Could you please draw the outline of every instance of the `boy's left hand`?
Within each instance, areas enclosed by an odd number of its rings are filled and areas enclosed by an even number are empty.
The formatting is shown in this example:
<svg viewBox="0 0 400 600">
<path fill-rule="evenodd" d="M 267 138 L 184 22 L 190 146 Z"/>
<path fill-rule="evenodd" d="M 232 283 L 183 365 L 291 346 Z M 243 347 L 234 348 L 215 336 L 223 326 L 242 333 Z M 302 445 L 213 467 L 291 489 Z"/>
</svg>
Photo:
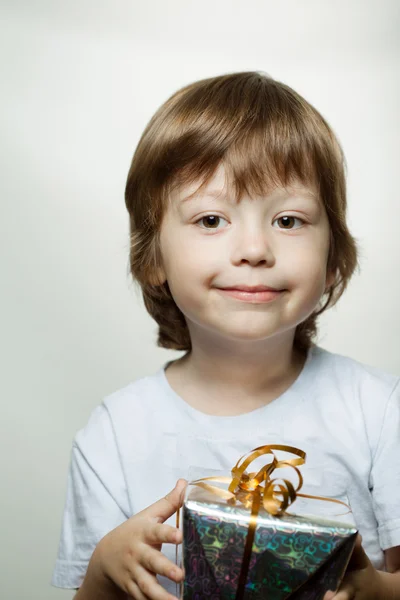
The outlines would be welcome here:
<svg viewBox="0 0 400 600">
<path fill-rule="evenodd" d="M 377 570 L 373 566 L 363 549 L 361 544 L 362 538 L 358 534 L 355 547 L 352 555 L 344 578 L 338 590 L 335 592 L 330 591 L 326 593 L 323 600 L 378 600 L 385 597 L 382 593 L 382 581 Z"/>
</svg>

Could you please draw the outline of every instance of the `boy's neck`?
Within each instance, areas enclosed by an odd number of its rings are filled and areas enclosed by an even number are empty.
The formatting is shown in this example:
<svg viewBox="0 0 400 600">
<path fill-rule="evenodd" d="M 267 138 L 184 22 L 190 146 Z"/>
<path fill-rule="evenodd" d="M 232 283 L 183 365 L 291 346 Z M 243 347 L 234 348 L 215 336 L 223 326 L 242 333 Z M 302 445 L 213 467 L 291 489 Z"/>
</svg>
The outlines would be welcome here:
<svg viewBox="0 0 400 600">
<path fill-rule="evenodd" d="M 305 356 L 293 349 L 293 338 L 288 338 L 277 343 L 261 346 L 255 351 L 251 352 L 249 348 L 236 348 L 231 344 L 223 350 L 214 345 L 213 349 L 202 344 L 194 344 L 191 352 L 169 366 L 165 373 L 172 388 L 190 405 L 198 410 L 212 415 L 231 416 L 249 412 L 269 403 L 286 391 L 298 377 L 305 363 Z"/>
</svg>

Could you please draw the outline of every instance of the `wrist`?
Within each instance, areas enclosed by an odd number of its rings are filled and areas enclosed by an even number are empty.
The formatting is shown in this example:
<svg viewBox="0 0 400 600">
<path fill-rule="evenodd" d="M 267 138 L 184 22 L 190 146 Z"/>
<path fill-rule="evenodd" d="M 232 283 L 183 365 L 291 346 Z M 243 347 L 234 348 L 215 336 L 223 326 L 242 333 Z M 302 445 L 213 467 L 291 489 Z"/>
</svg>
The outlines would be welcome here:
<svg viewBox="0 0 400 600">
<path fill-rule="evenodd" d="M 100 578 L 88 569 L 87 573 L 83 582 L 77 593 L 76 600 L 125 600 L 127 597 L 125 593 L 120 589 L 110 580 L 106 578 Z"/>
<path fill-rule="evenodd" d="M 112 580 L 105 572 L 103 568 L 101 556 L 102 552 L 101 541 L 95 549 L 90 560 L 84 580 L 80 589 L 83 598 L 102 600 L 114 600 L 125 599 L 126 596 L 123 592 Z"/>
<path fill-rule="evenodd" d="M 376 571 L 377 581 L 377 592 L 376 596 L 375 596 L 377 600 L 397 600 L 400 596 L 400 574 L 391 573 L 380 571 Z"/>
</svg>

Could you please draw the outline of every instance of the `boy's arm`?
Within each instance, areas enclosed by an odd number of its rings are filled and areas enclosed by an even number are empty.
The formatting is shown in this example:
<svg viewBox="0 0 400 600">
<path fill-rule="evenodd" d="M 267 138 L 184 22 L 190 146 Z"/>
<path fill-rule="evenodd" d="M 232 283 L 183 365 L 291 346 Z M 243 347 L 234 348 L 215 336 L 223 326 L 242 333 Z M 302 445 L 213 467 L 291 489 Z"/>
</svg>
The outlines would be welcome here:
<svg viewBox="0 0 400 600">
<path fill-rule="evenodd" d="M 124 592 L 118 588 L 110 581 L 103 578 L 97 578 L 93 576 L 88 572 L 81 586 L 73 598 L 73 600 L 126 600 L 130 597 Z"/>
<path fill-rule="evenodd" d="M 131 597 L 124 593 L 125 592 L 115 590 L 111 592 L 104 590 L 100 590 L 98 587 L 89 589 L 89 588 L 84 589 L 82 587 L 78 589 L 77 594 L 73 598 L 73 600 L 126 600 Z"/>
<path fill-rule="evenodd" d="M 400 546 L 396 546 L 387 550 L 384 552 L 385 556 L 385 565 L 386 569 L 389 573 L 393 573 L 400 572 Z"/>
<path fill-rule="evenodd" d="M 87 571 L 81 586 L 77 591 L 73 599 L 74 600 L 126 600 L 130 597 L 125 592 L 115 585 L 113 581 L 106 576 L 100 567 L 98 559 L 99 547 L 98 545 L 93 553 L 88 565 Z"/>
<path fill-rule="evenodd" d="M 385 562 L 386 572 L 379 571 L 382 583 L 386 590 L 388 600 L 397 600 L 400 596 L 400 546 L 396 546 L 385 551 Z"/>
</svg>

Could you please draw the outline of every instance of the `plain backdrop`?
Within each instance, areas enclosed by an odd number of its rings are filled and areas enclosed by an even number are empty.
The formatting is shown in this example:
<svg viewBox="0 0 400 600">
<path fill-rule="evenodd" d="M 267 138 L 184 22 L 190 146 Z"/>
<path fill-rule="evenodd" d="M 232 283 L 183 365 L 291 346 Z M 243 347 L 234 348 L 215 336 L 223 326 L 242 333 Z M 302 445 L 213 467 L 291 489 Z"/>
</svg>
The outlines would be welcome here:
<svg viewBox="0 0 400 600">
<path fill-rule="evenodd" d="M 1 215 L 1 444 L 1 597 L 10 600 L 72 599 L 73 592 L 51 588 L 49 583 L 58 545 L 72 438 L 102 398 L 180 354 L 156 348 L 156 326 L 143 307 L 141 297 L 128 276 L 128 217 L 122 196 L 132 154 L 145 125 L 159 105 L 177 89 L 194 80 L 233 71 L 262 70 L 295 88 L 327 118 L 343 145 L 348 163 L 349 224 L 361 247 L 361 270 L 336 308 L 321 317 L 320 346 L 400 375 L 400 283 L 399 193 L 400 5 L 396 0 L 273 1 L 105 0 L 2 0 L 1 5 Z"/>
</svg>

